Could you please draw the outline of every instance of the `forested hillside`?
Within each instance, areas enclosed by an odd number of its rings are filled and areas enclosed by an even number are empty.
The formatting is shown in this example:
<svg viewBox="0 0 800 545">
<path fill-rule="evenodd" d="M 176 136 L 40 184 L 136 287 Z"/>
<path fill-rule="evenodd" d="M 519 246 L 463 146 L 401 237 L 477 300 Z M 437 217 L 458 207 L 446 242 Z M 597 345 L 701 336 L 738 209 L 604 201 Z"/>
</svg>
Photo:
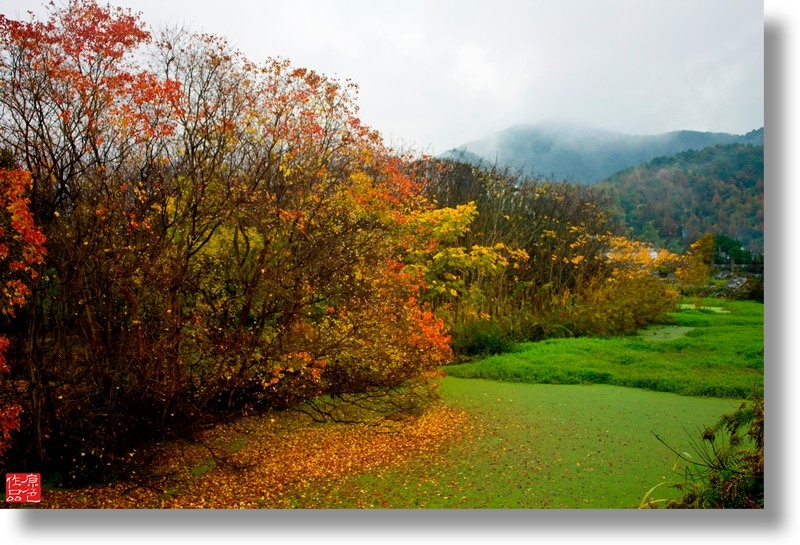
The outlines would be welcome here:
<svg viewBox="0 0 800 545">
<path fill-rule="evenodd" d="M 763 145 L 763 128 L 741 135 L 692 131 L 686 130 L 654 135 L 633 135 L 570 124 L 548 123 L 517 125 L 483 139 L 465 144 L 457 149 L 447 152 L 442 156 L 474 162 L 478 158 L 488 162 L 520 169 L 530 174 L 574 182 L 592 184 L 620 171 L 661 156 L 667 156 L 687 150 L 699 150 L 709 146 L 739 143 L 758 145 Z"/>
<path fill-rule="evenodd" d="M 748 251 L 762 255 L 764 248 L 764 158 L 762 145 L 733 144 L 709 147 L 699 151 L 691 150 L 667 157 L 659 157 L 646 163 L 615 174 L 596 186 L 608 193 L 614 205 L 616 217 L 634 238 L 650 242 L 678 252 L 707 232 L 730 237 L 741 241 Z"/>
</svg>

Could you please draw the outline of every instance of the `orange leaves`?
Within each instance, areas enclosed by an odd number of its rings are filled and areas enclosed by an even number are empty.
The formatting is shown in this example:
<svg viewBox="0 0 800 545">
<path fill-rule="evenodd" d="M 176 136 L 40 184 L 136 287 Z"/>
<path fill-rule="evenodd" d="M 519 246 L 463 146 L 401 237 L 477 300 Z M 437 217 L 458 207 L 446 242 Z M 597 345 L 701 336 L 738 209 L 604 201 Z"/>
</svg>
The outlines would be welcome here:
<svg viewBox="0 0 800 545">
<path fill-rule="evenodd" d="M 30 288 L 22 281 L 18 279 L 10 279 L 5 281 L 0 289 L 0 296 L 4 301 L 4 306 L 2 310 L 7 314 L 14 316 L 14 307 L 20 307 L 24 306 L 26 299 L 31 293 Z"/>
<path fill-rule="evenodd" d="M 284 508 L 296 506 L 299 500 L 304 506 L 314 507 L 315 490 L 325 489 L 351 476 L 377 468 L 390 469 L 422 457 L 436 455 L 471 428 L 468 414 L 437 404 L 417 416 L 398 421 L 370 422 L 362 424 L 334 424 L 314 425 L 305 417 L 290 413 L 275 413 L 244 419 L 232 426 L 220 426 L 204 434 L 202 438 L 206 445 L 215 445 L 216 460 L 209 458 L 209 451 L 200 444 L 172 446 L 164 451 L 161 465 L 149 469 L 164 474 L 173 473 L 173 477 L 153 481 L 149 487 L 133 488 L 127 483 L 73 490 L 46 490 L 38 508 Z"/>
<path fill-rule="evenodd" d="M 619 271 L 623 270 L 632 275 L 650 275 L 663 269 L 674 267 L 678 260 L 678 256 L 664 249 L 656 249 L 648 244 L 630 240 L 624 237 L 609 237 L 609 243 L 611 247 L 607 255 L 609 262 Z"/>
<path fill-rule="evenodd" d="M 0 102 L 19 124 L 28 124 L 36 138 L 23 141 L 27 147 L 37 148 L 36 153 L 26 149 L 26 154 L 36 156 L 49 148 L 51 155 L 71 154 L 70 160 L 103 162 L 124 157 L 125 147 L 171 135 L 175 128 L 174 120 L 180 88 L 176 82 L 137 68 L 133 59 L 133 51 L 151 38 L 139 18 L 128 10 L 99 5 L 93 0 L 74 0 L 62 9 L 50 4 L 51 15 L 45 24 L 32 17 L 29 22 L 13 21 L 0 16 L 0 52 L 2 59 Z M 14 96 L 26 97 L 23 101 L 15 100 Z M 56 163 L 47 166 L 54 168 L 60 166 Z M 36 164 L 37 169 L 46 165 Z"/>
<path fill-rule="evenodd" d="M 20 417 L 22 413 L 22 407 L 17 403 L 5 404 L 0 399 L 0 460 L 6 451 L 10 448 L 12 433 L 20 429 L 21 424 Z M 3 353 L 4 349 L 0 342 L 0 374 L 3 372 L 2 367 L 4 361 Z M 1 342 L 4 338 L 0 335 Z"/>
<path fill-rule="evenodd" d="M 447 329 L 442 319 L 438 318 L 430 311 L 416 309 L 413 300 L 409 303 L 413 306 L 411 320 L 413 325 L 408 332 L 410 345 L 420 351 L 419 357 L 431 360 L 427 371 L 449 363 L 454 359 L 450 343 L 450 336 L 446 333 Z"/>
<path fill-rule="evenodd" d="M 303 218 L 302 220 L 304 214 L 302 210 L 288 210 L 280 209 L 277 211 L 280 219 L 283 222 L 291 224 L 298 224 L 302 230 L 304 229 L 303 224 L 304 226 Z"/>
<path fill-rule="evenodd" d="M 92 0 L 70 0 L 67 9 L 52 12 L 50 19 L 50 28 L 56 27 L 63 30 L 63 46 L 66 54 L 76 58 L 89 53 L 97 57 L 109 57 L 119 59 L 131 48 L 148 39 L 150 34 L 142 28 L 139 15 L 134 15 L 128 10 L 121 8 L 102 7 Z"/>
<path fill-rule="evenodd" d="M 27 283 L 38 276 L 37 267 L 44 263 L 45 249 L 45 238 L 40 229 L 35 225 L 33 216 L 29 208 L 29 199 L 27 195 L 31 185 L 29 173 L 23 171 L 0 169 L 0 314 L 14 317 L 16 308 L 24 306 L 31 291 Z M 17 403 L 5 404 L 0 397 L 0 458 L 10 446 L 11 432 L 19 429 L 22 409 Z M 0 375 L 8 371 L 5 354 L 10 342 L 4 335 L 0 335 Z"/>
<path fill-rule="evenodd" d="M 14 307 L 24 306 L 25 298 L 31 293 L 26 282 L 37 277 L 37 267 L 44 263 L 45 250 L 45 237 L 41 231 L 34 223 L 33 215 L 29 209 L 29 200 L 27 194 L 31 186 L 30 174 L 24 171 L 0 169 L 0 312 L 14 316 Z"/>
<path fill-rule="evenodd" d="M 153 74 L 145 72 L 134 74 L 123 74 L 118 79 L 118 92 L 120 99 L 111 113 L 123 137 L 132 136 L 136 141 L 156 140 L 165 138 L 174 134 L 176 130 L 175 114 L 179 113 L 179 98 L 181 94 L 181 84 L 173 80 L 162 81 Z"/>
</svg>

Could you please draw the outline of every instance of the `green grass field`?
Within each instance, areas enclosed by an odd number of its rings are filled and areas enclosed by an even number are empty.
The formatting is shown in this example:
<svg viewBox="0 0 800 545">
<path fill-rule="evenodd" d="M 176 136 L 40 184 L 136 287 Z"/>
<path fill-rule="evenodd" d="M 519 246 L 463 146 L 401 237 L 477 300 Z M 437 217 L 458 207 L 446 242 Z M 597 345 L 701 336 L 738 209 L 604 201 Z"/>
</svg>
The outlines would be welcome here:
<svg viewBox="0 0 800 545">
<path fill-rule="evenodd" d="M 711 300 L 702 302 L 707 308 L 684 308 L 667 316 L 663 323 L 651 326 L 630 337 L 554 339 L 541 342 L 520 344 L 511 352 L 464 364 L 449 366 L 445 370 L 449 376 L 464 378 L 479 378 L 509 382 L 548 384 L 609 384 L 696 396 L 747 398 L 756 390 L 763 392 L 763 305 L 755 302 L 723 302 Z"/>
</svg>

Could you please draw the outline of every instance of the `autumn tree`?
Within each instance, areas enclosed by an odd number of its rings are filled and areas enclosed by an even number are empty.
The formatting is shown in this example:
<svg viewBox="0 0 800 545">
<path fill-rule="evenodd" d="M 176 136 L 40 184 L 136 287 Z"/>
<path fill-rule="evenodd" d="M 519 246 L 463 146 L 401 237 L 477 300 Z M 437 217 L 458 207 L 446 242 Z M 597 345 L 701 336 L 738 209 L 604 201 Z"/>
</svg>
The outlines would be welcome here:
<svg viewBox="0 0 800 545">
<path fill-rule="evenodd" d="M 570 329 L 572 334 L 615 335 L 632 334 L 665 313 L 676 310 L 680 294 L 675 286 L 661 278 L 664 274 L 676 270 L 680 263 L 680 256 L 663 249 L 656 250 L 648 244 L 630 240 L 624 237 L 611 235 L 603 238 L 608 248 L 604 261 L 605 270 L 602 274 L 586 280 L 584 285 L 574 291 L 564 293 L 561 305 L 554 307 L 552 314 L 557 321 Z"/>
<path fill-rule="evenodd" d="M 523 249 L 529 256 L 528 265 L 523 273 L 514 271 L 520 282 L 539 285 L 526 295 L 536 299 L 533 304 L 545 304 L 545 300 L 534 296 L 540 286 L 549 285 L 557 292 L 563 287 L 575 288 L 583 276 L 592 276 L 606 249 L 597 236 L 609 233 L 616 227 L 604 211 L 607 204 L 603 196 L 589 187 L 562 182 L 530 178 L 520 173 L 497 167 L 479 167 L 444 161 L 428 169 L 429 182 L 426 190 L 441 207 L 463 204 L 461 195 L 469 195 L 476 205 L 477 217 L 464 238 L 467 245 L 476 244 L 490 246 L 501 242 L 513 248 Z M 572 262 L 578 254 L 584 257 Z"/>
<path fill-rule="evenodd" d="M 34 222 L 29 207 L 29 194 L 31 183 L 29 174 L 16 168 L 10 155 L 4 150 L 0 150 L 0 320 L 0 405 L 0 461 L 11 446 L 11 433 L 19 429 L 22 406 L 18 403 L 14 385 L 3 377 L 10 369 L 5 355 L 10 343 L 5 331 L 13 330 L 13 319 L 20 308 L 24 307 L 31 292 L 30 283 L 38 277 L 45 258 L 44 236 Z"/>
<path fill-rule="evenodd" d="M 686 291 L 695 293 L 700 288 L 708 284 L 711 274 L 716 245 L 715 244 L 715 237 L 712 233 L 707 233 L 690 245 L 689 249 L 684 253 L 682 266 L 676 270 L 676 275 L 682 283 Z"/>
<path fill-rule="evenodd" d="M 493 303 L 479 313 L 504 322 L 503 326 L 521 339 L 542 336 L 550 309 L 563 303 L 564 297 L 587 288 L 592 280 L 605 274 L 607 270 L 605 255 L 608 249 L 608 236 L 614 228 L 606 214 L 604 197 L 585 186 L 530 178 L 520 173 L 494 166 L 478 166 L 455 162 L 437 160 L 419 164 L 427 179 L 426 194 L 441 207 L 465 206 L 469 201 L 475 205 L 475 217 L 457 243 L 465 247 L 501 248 L 510 256 L 525 257 L 511 259 L 508 266 L 486 286 L 481 286 L 482 299 Z M 480 275 L 474 275 L 466 280 L 473 286 Z"/>
<path fill-rule="evenodd" d="M 32 175 L 32 210 L 47 236 L 48 264 L 34 291 L 13 350 L 13 368 L 28 370 L 29 458 L 61 466 L 74 481 L 86 473 L 114 466 L 140 439 L 191 430 L 222 415 L 304 402 L 324 394 L 354 401 L 399 399 L 402 404 L 380 403 L 383 410 L 408 409 L 408 393 L 426 391 L 425 382 L 451 356 L 445 326 L 426 304 L 419 279 L 404 269 L 408 216 L 425 207 L 418 183 L 406 163 L 358 120 L 357 88 L 276 58 L 257 65 L 217 37 L 168 28 L 154 36 L 127 10 L 101 7 L 91 0 L 74 0 L 61 10 L 52 5 L 48 21 L 0 19 L 0 140 Z"/>
<path fill-rule="evenodd" d="M 506 168 L 462 163 L 446 160 L 428 160 L 417 163 L 427 180 L 426 193 L 441 209 L 436 217 L 442 225 L 459 226 L 458 235 L 435 255 L 434 262 L 450 263 L 444 258 L 455 256 L 465 260 L 470 254 L 467 248 L 495 249 L 495 272 L 490 282 L 481 285 L 482 273 L 464 268 L 458 272 L 450 265 L 450 286 L 439 281 L 440 296 L 435 305 L 452 326 L 454 338 L 461 349 L 479 353 L 482 349 L 507 346 L 504 337 L 513 340 L 537 339 L 552 335 L 616 334 L 630 332 L 674 307 L 676 292 L 662 278 L 677 268 L 677 256 L 620 236 L 618 225 L 610 218 L 608 197 L 593 188 L 564 182 L 531 178 Z M 453 211 L 462 210 L 461 225 L 454 221 Z M 449 286 L 453 297 L 446 301 Z"/>
<path fill-rule="evenodd" d="M 182 252 L 169 262 L 184 264 L 180 275 L 194 278 L 192 302 L 174 309 L 173 316 L 184 324 L 182 343 L 189 356 L 177 359 L 205 378 L 193 411 L 222 406 L 225 410 L 258 403 L 289 404 L 322 394 L 353 395 L 367 392 L 374 397 L 400 387 L 446 359 L 444 328 L 421 308 L 413 278 L 397 273 L 397 260 L 406 214 L 422 205 L 417 185 L 404 170 L 403 162 L 382 145 L 379 135 L 362 125 L 356 115 L 354 84 L 336 82 L 310 70 L 293 68 L 287 60 L 273 60 L 257 67 L 238 56 L 220 39 L 167 33 L 158 40 L 166 76 L 179 80 L 186 91 L 184 114 L 179 126 L 181 167 L 179 198 L 166 204 L 174 250 Z M 185 236 L 197 229 L 197 209 L 208 213 L 202 236 Z M 209 103 L 224 110 L 224 116 L 203 110 Z"/>
<path fill-rule="evenodd" d="M 123 386 L 110 379 L 118 368 L 136 368 L 137 359 L 132 359 L 128 340 L 137 338 L 136 332 L 125 335 L 125 342 L 116 342 L 127 330 L 129 313 L 119 306 L 137 306 L 130 293 L 136 281 L 132 263 L 146 271 L 150 227 L 143 216 L 147 210 L 143 193 L 150 174 L 161 162 L 155 142 L 174 131 L 170 117 L 177 86 L 135 66 L 132 54 L 150 38 L 137 17 L 124 10 L 101 7 L 91 1 L 76 0 L 59 10 L 52 3 L 48 20 L 16 21 L 0 16 L 0 140 L 31 177 L 31 212 L 47 236 L 48 270 L 36 280 L 29 312 L 24 313 L 13 350 L 17 368 L 25 366 L 29 385 L 30 429 L 35 438 L 27 457 L 42 462 L 45 458 L 44 435 L 60 436 L 69 449 L 82 442 L 71 427 L 96 426 L 96 432 L 112 436 L 117 433 L 115 419 L 98 426 L 96 417 L 113 414 L 106 407 L 123 405 Z"/>
</svg>

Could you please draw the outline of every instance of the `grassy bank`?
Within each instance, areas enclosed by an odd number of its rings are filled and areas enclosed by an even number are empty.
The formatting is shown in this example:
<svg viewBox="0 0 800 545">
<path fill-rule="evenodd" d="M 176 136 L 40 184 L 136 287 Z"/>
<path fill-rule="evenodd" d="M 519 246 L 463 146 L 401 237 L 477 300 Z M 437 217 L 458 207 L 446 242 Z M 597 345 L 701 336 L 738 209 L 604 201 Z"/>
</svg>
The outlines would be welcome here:
<svg viewBox="0 0 800 545">
<path fill-rule="evenodd" d="M 520 344 L 511 352 L 464 364 L 449 366 L 445 370 L 449 376 L 464 378 L 479 378 L 511 382 L 547 384 L 605 384 L 631 387 L 696 396 L 748 398 L 754 390 L 763 391 L 763 305 L 755 302 L 706 300 L 701 302 L 700 309 L 689 303 L 679 311 L 666 316 L 662 323 L 648 327 L 634 336 L 606 338 L 553 339 L 541 342 Z"/>
</svg>

